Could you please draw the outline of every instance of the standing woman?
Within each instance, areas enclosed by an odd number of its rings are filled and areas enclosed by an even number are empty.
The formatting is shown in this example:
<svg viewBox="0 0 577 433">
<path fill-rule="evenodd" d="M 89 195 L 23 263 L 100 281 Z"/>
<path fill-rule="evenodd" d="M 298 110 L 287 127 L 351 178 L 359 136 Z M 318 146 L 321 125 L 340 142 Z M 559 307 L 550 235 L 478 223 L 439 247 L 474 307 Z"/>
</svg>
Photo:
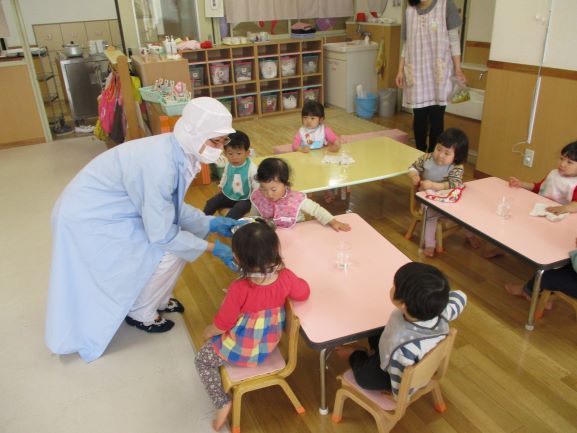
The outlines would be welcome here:
<svg viewBox="0 0 577 433">
<path fill-rule="evenodd" d="M 435 147 L 437 138 L 444 129 L 444 114 L 448 97 L 452 89 L 451 77 L 454 76 L 464 84 L 465 78 L 461 69 L 459 29 L 461 25 L 461 18 L 453 0 L 408 0 L 401 36 L 404 43 L 396 81 L 397 86 L 403 89 L 403 106 L 414 109 L 413 128 L 417 148 L 425 152 L 430 152 Z M 429 139 L 427 146 L 427 135 Z"/>
<path fill-rule="evenodd" d="M 170 295 L 186 262 L 194 261 L 207 250 L 233 268 L 232 253 L 227 245 L 219 241 L 207 242 L 204 238 L 212 232 L 232 237 L 230 229 L 240 223 L 229 218 L 208 216 L 184 202 L 185 193 L 203 163 L 215 163 L 229 139 L 228 134 L 233 132 L 231 115 L 225 107 L 215 99 L 203 97 L 189 101 L 175 127 L 174 132 L 131 141 L 113 148 L 98 156 L 80 171 L 60 195 L 52 214 L 53 246 L 46 323 L 46 343 L 52 352 L 58 354 L 78 353 L 87 363 L 101 356 L 122 322 L 146 332 L 156 333 L 169 331 L 175 323 L 163 317 L 163 313 L 182 312 L 184 307 Z"/>
</svg>

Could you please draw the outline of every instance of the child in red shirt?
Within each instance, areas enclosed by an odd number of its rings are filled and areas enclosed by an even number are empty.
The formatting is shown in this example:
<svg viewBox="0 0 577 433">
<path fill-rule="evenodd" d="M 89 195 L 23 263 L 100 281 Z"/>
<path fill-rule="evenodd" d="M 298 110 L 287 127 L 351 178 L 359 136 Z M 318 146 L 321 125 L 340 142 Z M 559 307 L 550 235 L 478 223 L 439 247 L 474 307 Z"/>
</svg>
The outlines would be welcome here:
<svg viewBox="0 0 577 433">
<path fill-rule="evenodd" d="M 309 284 L 284 266 L 280 252 L 280 242 L 274 230 L 265 223 L 256 222 L 244 225 L 236 231 L 232 239 L 232 251 L 241 273 L 241 277 L 230 285 L 224 300 L 212 324 L 205 329 L 203 336 L 208 340 L 201 348 L 197 354 L 195 362 L 200 378 L 217 410 L 213 424 L 213 428 L 218 431 L 224 423 L 231 409 L 231 400 L 229 395 L 224 392 L 219 367 L 226 363 L 238 366 L 252 367 L 262 363 L 279 343 L 285 322 L 285 314 L 284 305 L 287 298 L 298 301 L 304 301 L 309 297 L 310 291 Z"/>
</svg>

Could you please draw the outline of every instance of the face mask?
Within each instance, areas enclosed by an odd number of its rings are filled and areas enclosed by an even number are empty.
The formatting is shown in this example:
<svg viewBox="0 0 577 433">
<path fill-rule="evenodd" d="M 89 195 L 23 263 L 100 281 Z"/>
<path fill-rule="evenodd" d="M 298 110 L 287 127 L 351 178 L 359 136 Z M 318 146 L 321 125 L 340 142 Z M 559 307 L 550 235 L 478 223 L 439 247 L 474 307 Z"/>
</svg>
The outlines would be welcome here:
<svg viewBox="0 0 577 433">
<path fill-rule="evenodd" d="M 222 149 L 215 148 L 211 146 L 207 145 L 205 145 L 204 150 L 199 154 L 199 158 L 200 162 L 207 164 L 215 163 L 219 158 L 222 153 Z"/>
</svg>

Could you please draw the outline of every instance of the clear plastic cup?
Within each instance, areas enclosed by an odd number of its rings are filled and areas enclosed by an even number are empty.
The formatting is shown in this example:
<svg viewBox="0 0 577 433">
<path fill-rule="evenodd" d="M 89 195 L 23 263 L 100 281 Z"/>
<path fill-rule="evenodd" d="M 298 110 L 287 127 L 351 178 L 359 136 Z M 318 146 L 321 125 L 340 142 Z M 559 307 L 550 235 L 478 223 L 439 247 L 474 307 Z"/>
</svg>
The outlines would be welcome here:
<svg viewBox="0 0 577 433">
<path fill-rule="evenodd" d="M 351 265 L 351 246 L 350 242 L 346 241 L 340 241 L 337 246 L 336 257 L 336 264 L 338 269 L 344 270 L 348 270 Z"/>
<path fill-rule="evenodd" d="M 505 219 L 509 219 L 511 217 L 511 213 L 512 201 L 510 197 L 505 195 L 503 196 L 502 196 L 497 206 L 496 210 L 496 214 Z"/>
</svg>

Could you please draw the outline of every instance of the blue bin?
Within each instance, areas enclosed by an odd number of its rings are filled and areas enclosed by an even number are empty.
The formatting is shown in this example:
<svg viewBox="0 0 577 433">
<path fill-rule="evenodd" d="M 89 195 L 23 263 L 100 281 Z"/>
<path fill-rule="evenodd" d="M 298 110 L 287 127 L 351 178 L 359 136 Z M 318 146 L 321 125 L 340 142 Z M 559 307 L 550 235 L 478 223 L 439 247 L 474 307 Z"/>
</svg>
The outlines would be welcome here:
<svg viewBox="0 0 577 433">
<path fill-rule="evenodd" d="M 359 117 L 363 118 L 368 119 L 372 118 L 375 114 L 377 110 L 378 96 L 376 93 L 369 93 L 366 98 L 362 98 L 356 97 L 355 101 L 356 109 L 356 113 Z"/>
</svg>

